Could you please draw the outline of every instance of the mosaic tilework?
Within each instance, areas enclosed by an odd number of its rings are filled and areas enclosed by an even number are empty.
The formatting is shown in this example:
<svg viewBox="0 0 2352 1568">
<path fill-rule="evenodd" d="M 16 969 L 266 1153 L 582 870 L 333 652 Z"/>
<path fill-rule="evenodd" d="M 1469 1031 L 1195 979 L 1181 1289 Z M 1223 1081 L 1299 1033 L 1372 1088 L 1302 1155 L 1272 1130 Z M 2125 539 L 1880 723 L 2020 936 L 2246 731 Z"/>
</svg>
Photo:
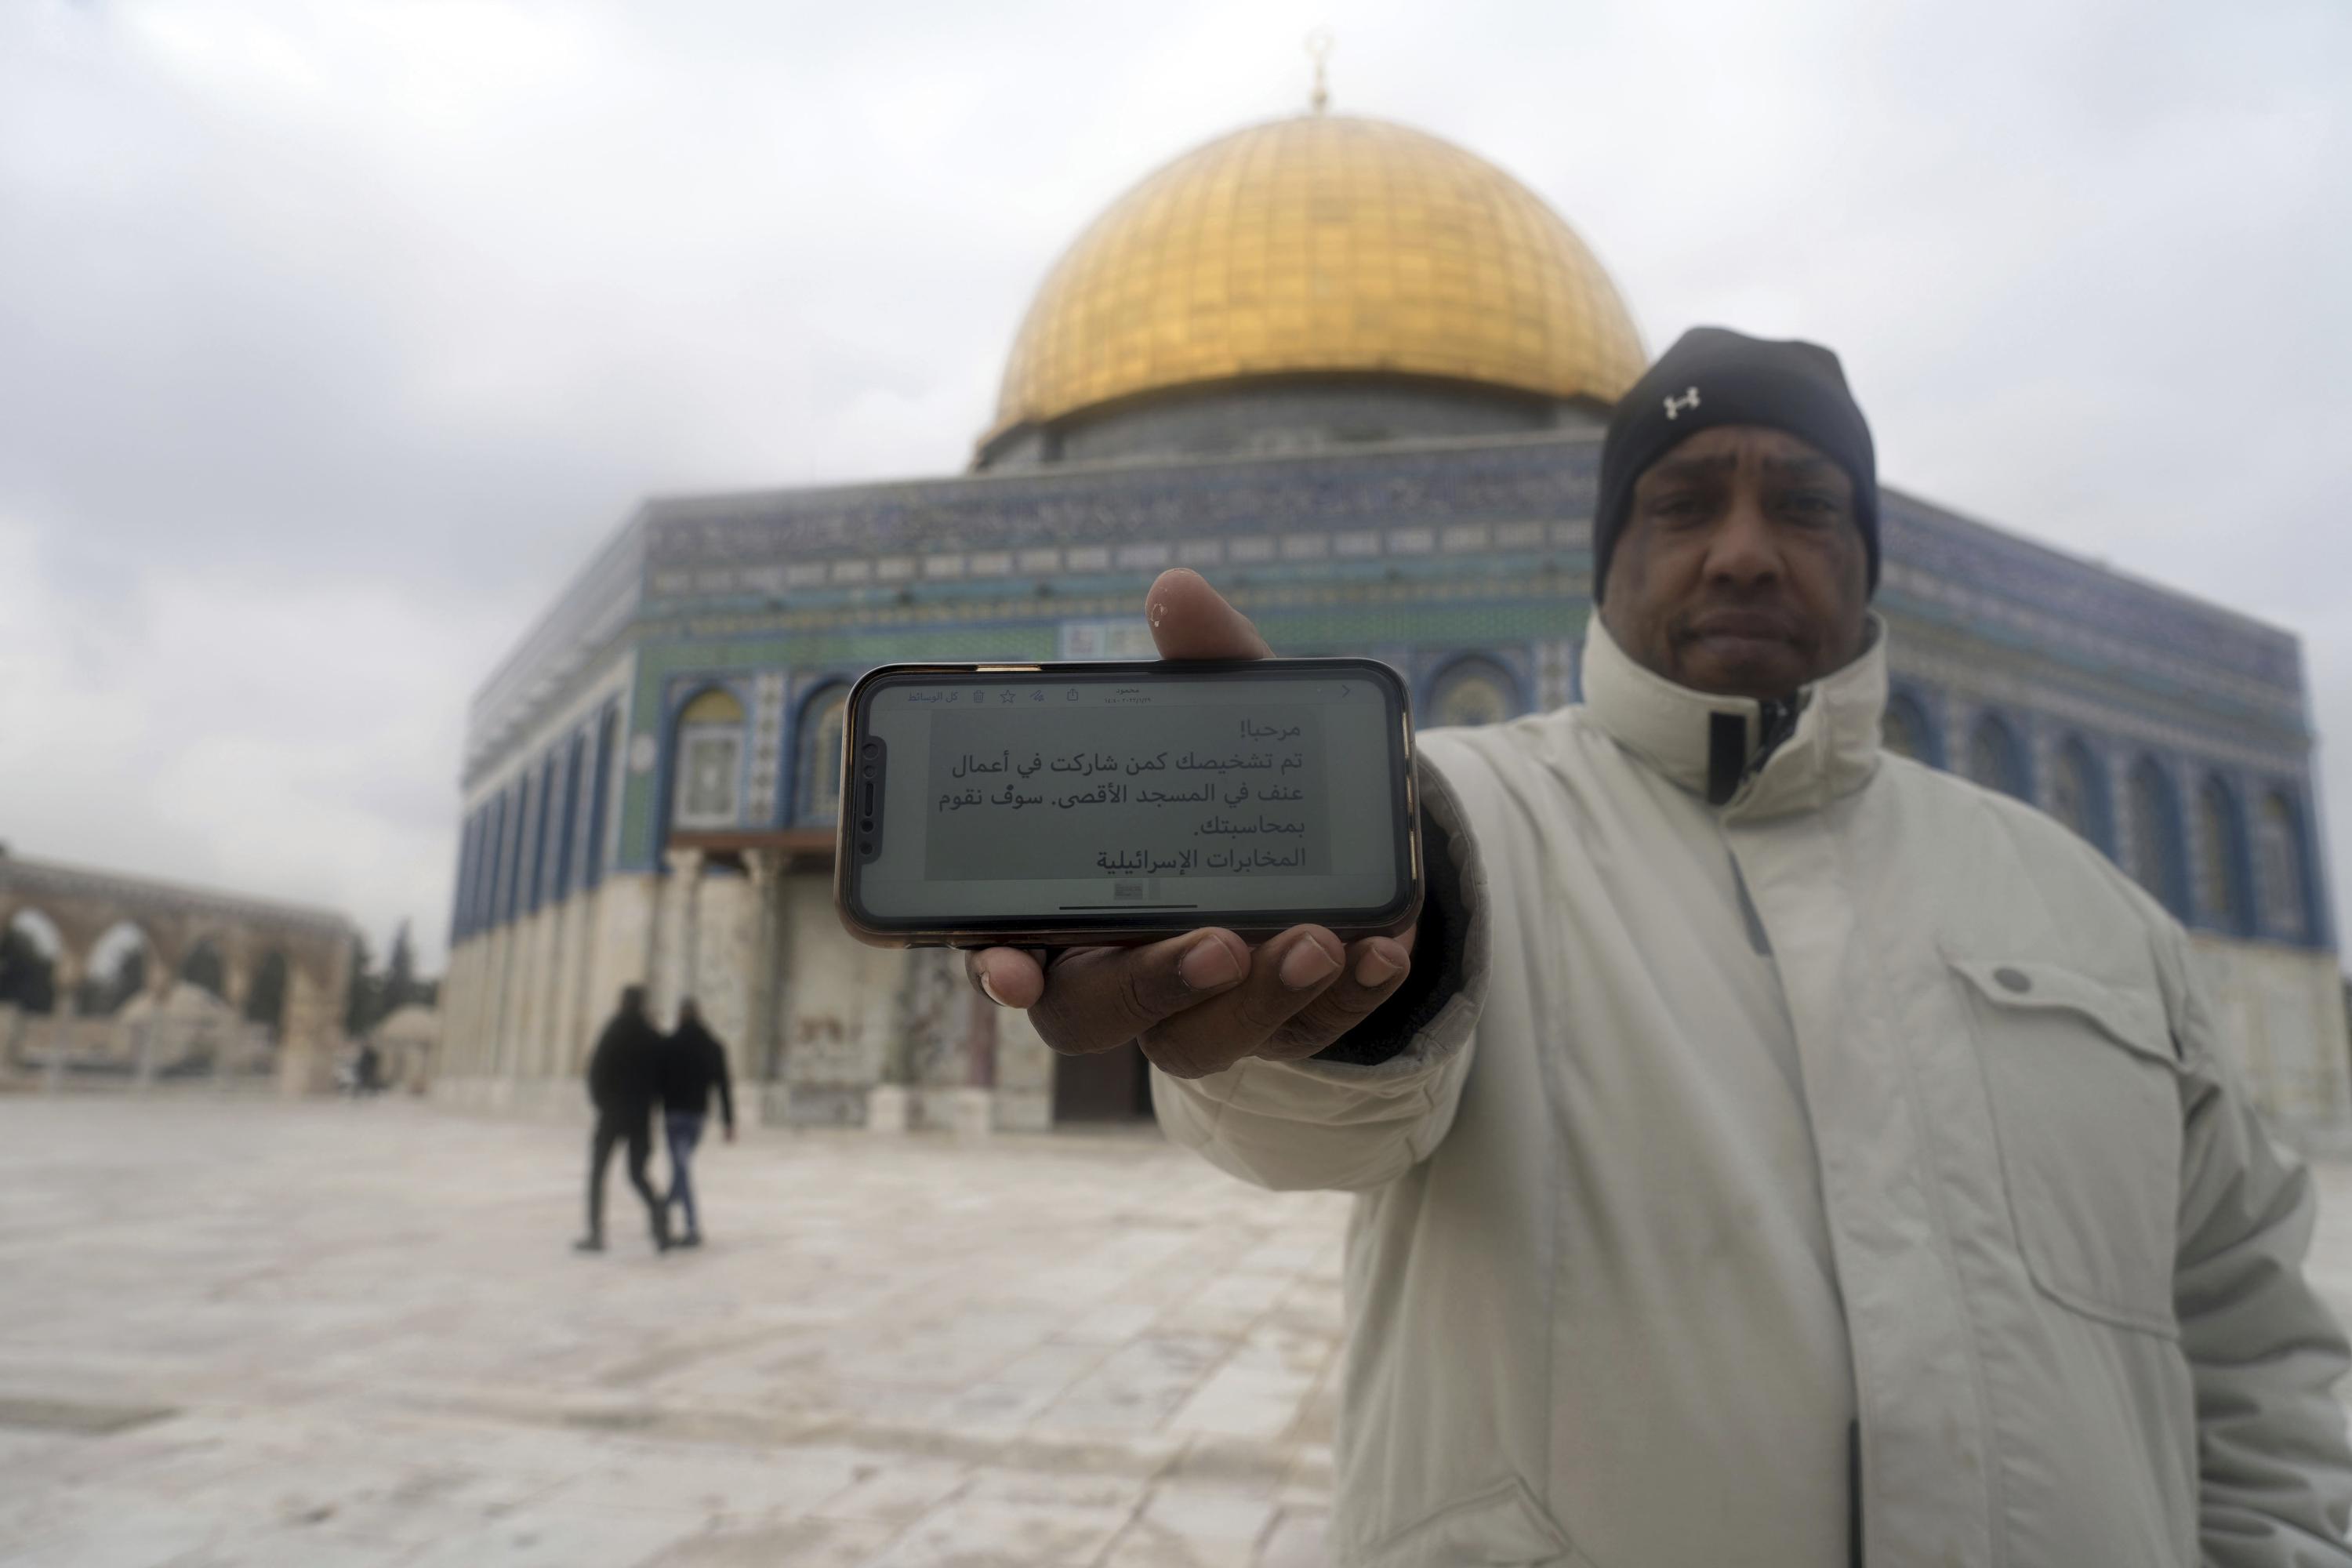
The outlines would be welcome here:
<svg viewBox="0 0 2352 1568">
<path fill-rule="evenodd" d="M 753 683 L 752 729 L 746 812 L 747 821 L 764 824 L 775 820 L 778 805 L 785 676 L 780 669 L 759 673 Z"/>
</svg>

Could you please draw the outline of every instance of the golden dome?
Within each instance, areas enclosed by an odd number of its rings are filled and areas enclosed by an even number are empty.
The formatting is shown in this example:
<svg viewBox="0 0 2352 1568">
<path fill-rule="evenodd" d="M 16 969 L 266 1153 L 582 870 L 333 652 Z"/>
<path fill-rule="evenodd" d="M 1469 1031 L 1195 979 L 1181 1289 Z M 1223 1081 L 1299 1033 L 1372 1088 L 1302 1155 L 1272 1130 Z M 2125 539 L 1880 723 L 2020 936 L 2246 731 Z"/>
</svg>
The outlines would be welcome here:
<svg viewBox="0 0 2352 1568">
<path fill-rule="evenodd" d="M 1645 357 L 1619 293 L 1580 238 L 1535 194 L 1487 162 L 1427 133 L 1381 121 L 1316 114 L 1249 127 L 1186 153 L 1128 191 L 1084 232 L 1048 275 L 1019 331 L 1003 376 L 995 432 L 1149 391 L 1255 375 L 1371 372 L 1456 379 L 1560 398 L 1615 399 L 1638 377 Z"/>
</svg>

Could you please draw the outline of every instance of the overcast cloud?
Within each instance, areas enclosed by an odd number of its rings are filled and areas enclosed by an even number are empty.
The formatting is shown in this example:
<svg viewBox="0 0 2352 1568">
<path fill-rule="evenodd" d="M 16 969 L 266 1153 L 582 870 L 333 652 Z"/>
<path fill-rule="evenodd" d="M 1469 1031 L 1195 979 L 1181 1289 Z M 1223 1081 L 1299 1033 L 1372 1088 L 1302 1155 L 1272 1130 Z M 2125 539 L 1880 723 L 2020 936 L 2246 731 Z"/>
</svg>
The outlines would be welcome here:
<svg viewBox="0 0 2352 1568">
<path fill-rule="evenodd" d="M 404 915 L 438 965 L 453 873 L 459 735 L 470 690 L 643 493 L 957 471 L 992 412 L 997 371 L 1032 288 L 1083 222 L 1154 164 L 1237 125 L 1304 107 L 1307 30 L 1333 26 L 1335 107 L 1416 123 L 1478 151 L 1530 184 L 1579 227 L 1619 280 L 1653 349 L 1702 320 L 1824 340 L 1843 352 L 1895 485 L 2300 633 L 2323 737 L 2352 737 L 2352 9 L 2335 0 L 2207 5 L 2028 0 L 1959 7 L 1825 0 L 1400 5 L 1267 0 L 803 8 L 738 0 L 656 5 L 251 0 L 14 0 L 0 6 L 0 834 L 16 849 L 343 907 L 381 943 Z M 2327 757 L 2338 909 L 2352 883 L 2352 763 Z"/>
</svg>

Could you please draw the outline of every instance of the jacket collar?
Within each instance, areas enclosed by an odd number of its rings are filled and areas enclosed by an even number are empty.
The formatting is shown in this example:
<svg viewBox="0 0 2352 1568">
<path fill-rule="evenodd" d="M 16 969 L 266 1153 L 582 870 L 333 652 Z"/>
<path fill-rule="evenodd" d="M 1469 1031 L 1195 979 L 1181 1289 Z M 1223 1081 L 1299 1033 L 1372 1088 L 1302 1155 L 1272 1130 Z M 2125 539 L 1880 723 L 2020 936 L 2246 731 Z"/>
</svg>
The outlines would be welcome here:
<svg viewBox="0 0 2352 1568">
<path fill-rule="evenodd" d="M 1728 816 L 1760 817 L 1816 809 L 1865 784 L 1877 765 L 1887 688 L 1885 624 L 1873 612 L 1866 649 L 1855 661 L 1801 691 L 1795 724 L 1754 773 L 1745 778 L 1725 809 Z M 1675 684 L 1638 664 L 1615 643 L 1596 608 L 1588 624 L 1582 670 L 1584 712 L 1596 726 L 1670 781 L 1704 797 L 1709 790 L 1712 736 L 1721 729 L 1717 716 L 1738 722 L 1738 757 L 1747 763 L 1765 737 L 1764 704 L 1753 700 L 1702 693 Z"/>
</svg>

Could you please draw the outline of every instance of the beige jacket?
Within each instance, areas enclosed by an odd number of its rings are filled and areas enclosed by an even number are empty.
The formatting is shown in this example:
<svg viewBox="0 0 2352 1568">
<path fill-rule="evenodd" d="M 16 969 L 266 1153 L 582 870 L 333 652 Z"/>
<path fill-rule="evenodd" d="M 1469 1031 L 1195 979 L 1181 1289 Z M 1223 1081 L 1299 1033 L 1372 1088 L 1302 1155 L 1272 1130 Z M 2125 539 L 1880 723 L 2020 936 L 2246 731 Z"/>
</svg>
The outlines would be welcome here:
<svg viewBox="0 0 2352 1568">
<path fill-rule="evenodd" d="M 1166 1131 L 1234 1175 L 1270 1187 L 1354 1190 L 1334 1558 L 1346 1564 L 1843 1565 L 1856 1525 L 1869 1568 L 2342 1564 L 2352 1465 L 2331 1384 L 2348 1363 L 2345 1339 L 2300 1275 L 2315 1204 L 2306 1173 L 2266 1141 L 2234 1083 L 2179 928 L 2090 847 L 2024 805 L 1879 752 L 1885 646 L 1808 692 L 1795 731 L 1719 809 L 1704 799 L 1709 714 L 1741 714 L 1755 743 L 1758 706 L 1678 689 L 1627 659 L 1593 621 L 1583 705 L 1499 727 L 1423 737 L 1424 795 L 1461 867 L 1459 987 L 1398 1056 L 1378 1066 L 1250 1061 L 1202 1080 L 1153 1082 Z"/>
</svg>

